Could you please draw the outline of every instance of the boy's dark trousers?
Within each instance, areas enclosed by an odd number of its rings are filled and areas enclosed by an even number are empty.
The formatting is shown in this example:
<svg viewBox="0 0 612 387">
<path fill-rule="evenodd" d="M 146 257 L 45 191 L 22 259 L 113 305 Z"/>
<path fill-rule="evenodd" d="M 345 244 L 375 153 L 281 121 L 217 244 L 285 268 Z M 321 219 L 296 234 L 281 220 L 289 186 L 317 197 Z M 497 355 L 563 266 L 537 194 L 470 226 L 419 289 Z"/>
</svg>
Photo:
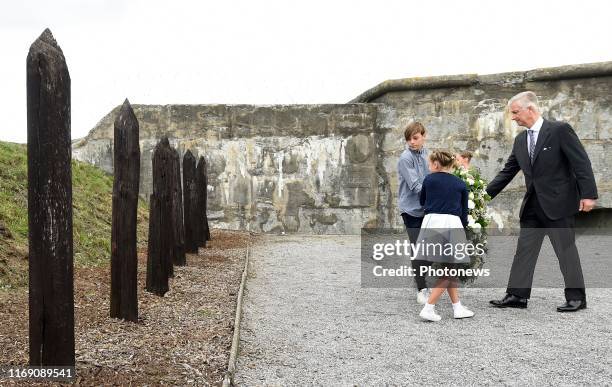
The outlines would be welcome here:
<svg viewBox="0 0 612 387">
<path fill-rule="evenodd" d="M 415 244 L 417 240 L 424 217 L 416 217 L 403 213 L 401 215 L 408 234 L 409 239 L 411 244 Z M 419 291 L 427 287 L 425 277 L 420 274 L 421 266 L 429 266 L 432 264 L 430 262 L 422 260 L 411 260 L 412 267 L 415 272 L 415 280 L 417 287 Z"/>
</svg>

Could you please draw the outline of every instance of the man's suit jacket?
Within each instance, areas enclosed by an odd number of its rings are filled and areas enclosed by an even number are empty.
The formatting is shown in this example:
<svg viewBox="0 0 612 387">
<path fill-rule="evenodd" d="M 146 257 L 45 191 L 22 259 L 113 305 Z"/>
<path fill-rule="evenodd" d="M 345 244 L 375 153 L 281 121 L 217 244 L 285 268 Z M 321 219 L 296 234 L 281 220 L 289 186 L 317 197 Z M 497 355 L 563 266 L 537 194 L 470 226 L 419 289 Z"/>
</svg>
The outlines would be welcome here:
<svg viewBox="0 0 612 387">
<path fill-rule="evenodd" d="M 528 152 L 528 134 L 526 130 L 516 136 L 512 151 L 503 169 L 489 184 L 486 189 L 489 196 L 494 197 L 506 187 L 517 173 L 522 169 L 527 190 L 523 200 L 519 216 L 522 217 L 524 206 L 531 194 L 535 194 L 544 212 L 549 219 L 554 220 L 575 215 L 578 211 L 580 199 L 597 199 L 597 189 L 589 158 L 576 134 L 569 124 L 562 122 L 544 120 L 538 136 L 534 152 L 534 160 L 531 164 Z"/>
</svg>

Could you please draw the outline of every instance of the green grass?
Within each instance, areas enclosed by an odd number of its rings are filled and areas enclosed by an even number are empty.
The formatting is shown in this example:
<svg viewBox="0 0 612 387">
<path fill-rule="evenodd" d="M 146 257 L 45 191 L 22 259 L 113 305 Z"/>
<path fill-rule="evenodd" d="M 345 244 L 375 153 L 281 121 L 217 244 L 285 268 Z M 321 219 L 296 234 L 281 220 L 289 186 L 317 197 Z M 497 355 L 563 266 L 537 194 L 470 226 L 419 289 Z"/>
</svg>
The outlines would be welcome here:
<svg viewBox="0 0 612 387">
<path fill-rule="evenodd" d="M 27 285 L 28 218 L 27 209 L 27 154 L 26 145 L 0 142 L 0 221 L 12 233 L 12 238 L 4 238 L 0 235 L 0 289 L 26 287 Z M 98 168 L 82 162 L 72 161 L 73 197 L 73 230 L 75 267 L 108 265 L 110 258 L 111 220 L 112 218 L 112 195 L 113 177 Z M 138 211 L 138 235 L 139 247 L 146 247 L 148 224 L 148 207 L 141 200 Z"/>
</svg>

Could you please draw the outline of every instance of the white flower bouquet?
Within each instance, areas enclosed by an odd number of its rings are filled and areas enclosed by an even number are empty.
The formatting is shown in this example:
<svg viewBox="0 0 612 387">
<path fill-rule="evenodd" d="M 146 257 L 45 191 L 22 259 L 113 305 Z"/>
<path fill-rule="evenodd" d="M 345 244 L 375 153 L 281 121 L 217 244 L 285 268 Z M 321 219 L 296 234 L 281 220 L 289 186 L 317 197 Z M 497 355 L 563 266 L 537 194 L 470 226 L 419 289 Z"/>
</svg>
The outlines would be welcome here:
<svg viewBox="0 0 612 387">
<path fill-rule="evenodd" d="M 469 170 L 462 167 L 458 167 L 453 172 L 453 174 L 464 181 L 467 186 L 469 194 L 468 206 L 469 210 L 468 214 L 468 230 L 475 232 L 479 232 L 484 229 L 489 225 L 491 218 L 487 211 L 487 202 L 491 199 L 486 192 L 486 182 L 481 178 L 480 173 L 476 168 L 470 168 Z"/>
<path fill-rule="evenodd" d="M 484 253 L 480 255 L 473 255 L 469 264 L 470 268 L 479 268 L 483 266 L 486 253 L 487 238 L 486 229 L 490 222 L 491 218 L 487 211 L 487 202 L 491 200 L 490 196 L 486 192 L 486 187 L 487 183 L 482 178 L 478 169 L 474 168 L 466 169 L 462 167 L 457 167 L 452 173 L 465 182 L 469 192 L 468 203 L 468 224 L 466 230 L 468 240 L 475 245 L 480 243 L 484 248 Z M 465 284 L 474 282 L 475 277 L 459 277 L 460 281 Z"/>
</svg>

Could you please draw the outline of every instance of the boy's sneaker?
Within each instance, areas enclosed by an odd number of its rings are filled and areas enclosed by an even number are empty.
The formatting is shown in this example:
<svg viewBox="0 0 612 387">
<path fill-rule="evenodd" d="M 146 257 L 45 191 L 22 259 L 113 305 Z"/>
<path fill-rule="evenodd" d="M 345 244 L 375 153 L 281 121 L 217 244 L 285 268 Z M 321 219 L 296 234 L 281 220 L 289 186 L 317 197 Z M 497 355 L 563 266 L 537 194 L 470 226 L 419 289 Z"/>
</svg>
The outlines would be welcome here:
<svg viewBox="0 0 612 387">
<path fill-rule="evenodd" d="M 436 322 L 441 320 L 441 316 L 439 315 L 435 312 L 435 308 L 432 304 L 431 308 L 427 303 L 420 313 L 419 316 L 423 319 L 430 321 Z"/>
<path fill-rule="evenodd" d="M 462 305 L 457 306 L 459 307 L 455 307 L 453 308 L 454 314 L 454 318 L 457 319 L 465 318 L 469 318 L 474 316 L 474 312 L 473 312 Z"/>
<path fill-rule="evenodd" d="M 426 303 L 429 297 L 429 292 L 427 288 L 425 288 L 418 291 L 417 296 L 417 303 L 423 305 Z"/>
</svg>

